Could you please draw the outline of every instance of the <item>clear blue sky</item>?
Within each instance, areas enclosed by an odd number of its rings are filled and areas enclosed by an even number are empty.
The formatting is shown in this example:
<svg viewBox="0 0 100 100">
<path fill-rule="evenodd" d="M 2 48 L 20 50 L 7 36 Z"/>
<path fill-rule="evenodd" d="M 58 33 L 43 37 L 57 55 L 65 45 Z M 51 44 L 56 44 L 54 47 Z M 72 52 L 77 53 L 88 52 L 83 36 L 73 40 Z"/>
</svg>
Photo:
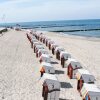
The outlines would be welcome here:
<svg viewBox="0 0 100 100">
<path fill-rule="evenodd" d="M 34 21 L 55 20 L 63 20 L 80 19 L 100 19 L 100 0 L 0 0 L 0 22 L 5 22 L 3 21 L 10 22 L 19 22 Z"/>
</svg>

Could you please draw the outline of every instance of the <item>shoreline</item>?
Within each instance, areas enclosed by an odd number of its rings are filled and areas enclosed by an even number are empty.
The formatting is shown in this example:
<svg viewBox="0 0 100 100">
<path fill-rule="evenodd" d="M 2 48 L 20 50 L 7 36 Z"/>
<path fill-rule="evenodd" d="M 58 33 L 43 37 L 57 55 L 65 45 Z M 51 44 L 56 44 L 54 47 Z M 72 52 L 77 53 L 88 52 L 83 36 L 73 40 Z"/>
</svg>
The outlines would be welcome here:
<svg viewBox="0 0 100 100">
<path fill-rule="evenodd" d="M 85 39 L 91 41 L 100 41 L 100 38 L 99 37 L 87 36 L 78 35 L 74 35 L 62 33 L 60 33 L 62 35 L 67 37 L 80 39 Z M 55 33 L 58 34 L 59 34 L 59 33 Z"/>
<path fill-rule="evenodd" d="M 76 35 L 66 34 L 62 32 L 58 33 L 59 32 L 53 32 L 47 31 L 37 30 L 37 31 L 45 33 L 52 33 L 60 35 L 64 37 L 74 38 L 78 39 L 82 39 L 90 41 L 100 41 L 100 38 L 98 37 L 86 36 Z"/>
</svg>

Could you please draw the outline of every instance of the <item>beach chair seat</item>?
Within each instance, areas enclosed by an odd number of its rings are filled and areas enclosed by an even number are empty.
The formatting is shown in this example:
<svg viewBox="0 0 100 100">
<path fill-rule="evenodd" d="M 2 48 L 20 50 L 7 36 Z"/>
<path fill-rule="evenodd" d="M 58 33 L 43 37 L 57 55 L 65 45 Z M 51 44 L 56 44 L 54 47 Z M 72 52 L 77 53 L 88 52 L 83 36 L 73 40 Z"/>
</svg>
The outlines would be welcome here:
<svg viewBox="0 0 100 100">
<path fill-rule="evenodd" d="M 68 75 L 70 79 L 76 79 L 76 76 L 77 70 L 82 68 L 82 66 L 79 61 L 76 61 L 78 60 L 71 58 L 67 58 L 69 59 L 65 62 L 65 66 L 67 69 L 67 75 Z"/>
<path fill-rule="evenodd" d="M 60 83 L 55 75 L 50 74 L 46 73 L 44 73 L 44 74 L 41 80 L 42 80 L 42 95 L 44 100 L 59 100 L 60 91 L 60 87 L 61 87 Z"/>
<path fill-rule="evenodd" d="M 56 59 L 60 60 L 60 55 L 61 51 L 65 51 L 64 48 L 60 47 L 56 47 L 55 51 L 56 55 Z"/>
<path fill-rule="evenodd" d="M 60 55 L 61 65 L 64 69 L 65 61 L 68 60 L 68 58 L 71 58 L 71 56 L 68 52 L 64 51 L 61 51 Z"/>
<path fill-rule="evenodd" d="M 36 52 L 36 57 L 40 57 L 42 54 L 49 54 L 47 50 L 43 49 L 39 49 L 37 53 Z"/>
<path fill-rule="evenodd" d="M 83 99 L 84 100 L 100 100 L 100 88 L 94 84 L 90 84 L 84 83 L 82 88 L 80 92 Z"/>
<path fill-rule="evenodd" d="M 95 77 L 91 74 L 90 73 L 88 70 L 82 69 L 77 69 L 76 77 L 78 81 L 77 82 L 77 89 L 80 93 L 81 88 L 82 90 L 83 84 L 83 83 L 94 84 L 95 80 Z"/>
<path fill-rule="evenodd" d="M 41 69 L 44 69 L 45 73 L 54 74 L 55 73 L 55 69 L 54 68 L 51 64 L 46 62 L 42 62 L 41 65 Z"/>
<path fill-rule="evenodd" d="M 40 57 L 40 61 L 39 59 L 40 63 L 44 62 L 51 63 L 51 59 L 49 55 L 45 54 L 42 54 Z"/>
</svg>

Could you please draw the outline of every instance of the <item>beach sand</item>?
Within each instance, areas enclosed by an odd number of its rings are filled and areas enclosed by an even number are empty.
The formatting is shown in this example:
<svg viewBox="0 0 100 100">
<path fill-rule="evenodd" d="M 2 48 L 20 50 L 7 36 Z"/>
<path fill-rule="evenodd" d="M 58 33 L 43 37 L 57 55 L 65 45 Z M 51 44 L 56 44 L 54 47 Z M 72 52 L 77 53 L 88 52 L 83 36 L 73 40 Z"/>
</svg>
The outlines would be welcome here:
<svg viewBox="0 0 100 100">
<path fill-rule="evenodd" d="M 83 68 L 84 68 L 90 71 L 90 73 L 91 73 L 95 76 L 96 80 L 96 84 L 100 86 L 100 38 L 85 37 L 73 36 L 69 35 L 55 34 L 52 32 L 45 32 L 45 34 L 48 38 L 49 37 L 56 42 L 56 43 L 65 48 L 65 50 L 71 54 L 73 58 L 77 59 L 83 66 Z"/>
<path fill-rule="evenodd" d="M 4 35 L 0 37 L 0 100 L 43 100 L 43 99 L 41 95 L 42 91 L 42 84 L 41 79 L 39 82 L 40 75 L 40 71 L 39 73 L 40 67 L 39 58 L 36 58 L 34 53 L 28 40 L 25 33 L 27 32 L 23 31 L 19 31 L 9 30 L 9 31 L 4 34 Z M 83 38 L 77 38 L 79 37 L 74 38 L 74 36 L 68 36 L 66 37 L 61 35 L 48 32 L 44 32 L 45 35 L 53 40 L 61 46 L 65 48 L 73 57 L 82 63 L 85 67 L 87 69 L 95 76 L 97 81 L 96 82 L 97 85 L 100 85 L 100 75 L 99 73 L 100 69 L 99 64 L 100 66 L 100 40 L 96 41 Z M 60 64 L 60 61 L 56 60 L 55 55 L 54 57 L 45 45 L 44 46 L 48 51 L 52 57 L 52 61 L 56 62 L 56 64 L 53 64 L 54 67 L 56 71 L 56 75 L 61 83 L 61 89 L 60 96 L 60 100 L 82 100 L 82 99 L 76 88 L 77 88 L 77 80 L 73 79 L 71 80 L 68 78 L 66 68 L 62 68 Z"/>
</svg>

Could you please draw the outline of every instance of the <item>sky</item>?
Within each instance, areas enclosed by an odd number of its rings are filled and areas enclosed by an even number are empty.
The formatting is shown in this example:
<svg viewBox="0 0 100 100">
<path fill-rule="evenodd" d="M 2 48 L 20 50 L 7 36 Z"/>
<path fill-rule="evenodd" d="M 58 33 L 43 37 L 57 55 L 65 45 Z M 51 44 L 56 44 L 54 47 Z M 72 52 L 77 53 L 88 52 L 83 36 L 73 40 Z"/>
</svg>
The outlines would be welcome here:
<svg viewBox="0 0 100 100">
<path fill-rule="evenodd" d="M 61 20 L 69 20 L 86 19 L 100 19 L 100 0 L 0 0 L 0 23 L 9 22 L 22 22 L 39 21 L 44 21 Z"/>
</svg>

